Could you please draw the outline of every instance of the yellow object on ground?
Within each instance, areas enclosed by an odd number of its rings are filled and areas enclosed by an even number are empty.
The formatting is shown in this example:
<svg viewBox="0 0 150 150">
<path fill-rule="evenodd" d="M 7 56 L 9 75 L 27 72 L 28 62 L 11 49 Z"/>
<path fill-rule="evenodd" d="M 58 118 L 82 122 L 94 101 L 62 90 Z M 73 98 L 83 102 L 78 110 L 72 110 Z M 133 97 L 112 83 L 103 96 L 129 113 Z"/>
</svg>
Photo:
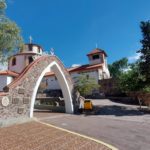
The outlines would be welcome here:
<svg viewBox="0 0 150 150">
<path fill-rule="evenodd" d="M 84 103 L 84 109 L 87 110 L 92 110 L 93 109 L 93 105 L 91 100 L 85 100 Z"/>
</svg>

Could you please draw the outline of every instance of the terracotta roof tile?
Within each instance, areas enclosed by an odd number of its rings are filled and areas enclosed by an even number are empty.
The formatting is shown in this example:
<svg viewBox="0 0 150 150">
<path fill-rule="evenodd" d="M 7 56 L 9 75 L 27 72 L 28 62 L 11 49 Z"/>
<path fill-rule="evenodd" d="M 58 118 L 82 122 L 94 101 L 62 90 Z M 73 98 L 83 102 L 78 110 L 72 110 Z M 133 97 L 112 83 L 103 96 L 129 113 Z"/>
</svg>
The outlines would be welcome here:
<svg viewBox="0 0 150 150">
<path fill-rule="evenodd" d="M 4 75 L 8 76 L 17 77 L 19 74 L 15 72 L 7 70 L 3 71 L 0 71 L 0 75 Z"/>
<path fill-rule="evenodd" d="M 87 56 L 99 53 L 104 53 L 107 58 L 107 55 L 104 50 L 97 48 L 91 51 L 91 52 L 87 54 Z"/>
<path fill-rule="evenodd" d="M 0 96 L 5 96 L 9 94 L 5 92 L 0 92 Z"/>
<path fill-rule="evenodd" d="M 86 64 L 88 65 L 84 65 L 77 67 L 68 68 L 67 70 L 69 73 L 81 71 L 85 71 L 95 69 L 102 68 L 102 65 L 104 64 L 98 64 L 92 65 Z M 44 75 L 47 76 L 54 76 L 54 73 L 52 72 L 48 72 Z"/>
</svg>

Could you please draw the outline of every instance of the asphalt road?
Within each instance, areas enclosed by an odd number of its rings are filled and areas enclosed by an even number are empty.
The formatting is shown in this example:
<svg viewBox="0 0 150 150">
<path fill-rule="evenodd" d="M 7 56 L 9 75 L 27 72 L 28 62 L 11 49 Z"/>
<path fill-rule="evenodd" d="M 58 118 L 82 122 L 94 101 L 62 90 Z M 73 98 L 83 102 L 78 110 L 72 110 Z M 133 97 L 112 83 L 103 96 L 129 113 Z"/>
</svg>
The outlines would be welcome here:
<svg viewBox="0 0 150 150">
<path fill-rule="evenodd" d="M 35 117 L 44 122 L 48 123 L 79 133 L 93 137 L 97 139 L 99 139 L 116 147 L 120 149 L 121 150 L 150 150 L 150 114 L 144 114 L 143 112 L 139 112 L 139 110 L 137 110 L 137 106 L 133 106 L 115 103 L 108 100 L 97 100 L 92 102 L 97 106 L 96 114 L 89 114 L 75 115 L 56 113 L 35 113 Z"/>
</svg>

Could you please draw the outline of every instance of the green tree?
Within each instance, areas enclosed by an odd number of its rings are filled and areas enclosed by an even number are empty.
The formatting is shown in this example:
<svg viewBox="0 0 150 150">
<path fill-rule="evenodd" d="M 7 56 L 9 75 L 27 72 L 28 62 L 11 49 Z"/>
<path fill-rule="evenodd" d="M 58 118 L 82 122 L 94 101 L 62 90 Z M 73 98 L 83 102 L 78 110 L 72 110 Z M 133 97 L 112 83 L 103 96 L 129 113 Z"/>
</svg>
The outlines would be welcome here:
<svg viewBox="0 0 150 150">
<path fill-rule="evenodd" d="M 100 87 L 94 78 L 91 78 L 87 76 L 89 75 L 85 76 L 87 75 L 82 75 L 74 78 L 75 82 L 75 89 L 80 92 L 81 95 L 84 96 L 91 94 L 92 90 L 98 89 Z"/>
<path fill-rule="evenodd" d="M 125 72 L 123 72 L 119 77 L 119 81 L 118 79 L 119 85 L 119 86 L 122 92 L 138 91 L 141 89 L 142 89 L 143 85 L 142 84 L 143 80 L 143 76 L 140 73 L 139 68 L 139 61 L 136 62 L 129 65 L 129 70 Z"/>
<path fill-rule="evenodd" d="M 142 32 L 143 38 L 141 41 L 142 45 L 142 47 L 138 52 L 141 54 L 140 59 L 140 68 L 139 68 L 141 73 L 145 78 L 145 82 L 143 83 L 147 86 L 148 85 L 150 85 L 150 21 L 145 21 L 147 22 L 141 22 L 141 23 L 140 27 Z"/>
<path fill-rule="evenodd" d="M 23 42 L 22 38 L 20 34 L 20 30 L 16 23 L 7 18 L 5 14 L 5 10 L 7 6 L 5 0 L 0 0 L 0 62 L 2 63 L 6 61 L 8 57 L 17 51 L 21 47 Z"/>
<path fill-rule="evenodd" d="M 112 77 L 117 78 L 123 73 L 121 72 L 125 72 L 123 71 L 128 68 L 128 59 L 127 58 L 123 58 L 119 60 L 114 62 L 113 63 L 108 65 L 110 73 Z"/>
</svg>

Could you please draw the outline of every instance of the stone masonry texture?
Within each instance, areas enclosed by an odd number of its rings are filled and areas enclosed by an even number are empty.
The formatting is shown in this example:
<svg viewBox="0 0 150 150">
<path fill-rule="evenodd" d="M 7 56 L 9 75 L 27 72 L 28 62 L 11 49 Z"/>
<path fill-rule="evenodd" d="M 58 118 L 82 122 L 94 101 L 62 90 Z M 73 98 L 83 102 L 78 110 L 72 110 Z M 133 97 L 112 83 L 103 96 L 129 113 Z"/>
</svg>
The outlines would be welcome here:
<svg viewBox="0 0 150 150">
<path fill-rule="evenodd" d="M 9 98 L 9 105 L 6 107 L 5 108 L 2 104 L 2 99 L 4 96 L 0 96 L 0 122 L 7 119 L 11 119 L 16 118 L 14 119 L 21 117 L 29 117 L 30 109 L 31 99 L 35 85 L 42 72 L 48 65 L 54 61 L 58 63 L 65 76 L 70 88 L 70 89 L 72 93 L 73 87 L 73 85 L 72 80 L 69 73 L 68 72 L 65 68 L 61 61 L 55 56 L 42 56 L 33 62 L 20 74 L 18 78 L 17 78 L 9 85 L 4 89 L 6 93 L 6 95 L 4 95 Z"/>
</svg>

